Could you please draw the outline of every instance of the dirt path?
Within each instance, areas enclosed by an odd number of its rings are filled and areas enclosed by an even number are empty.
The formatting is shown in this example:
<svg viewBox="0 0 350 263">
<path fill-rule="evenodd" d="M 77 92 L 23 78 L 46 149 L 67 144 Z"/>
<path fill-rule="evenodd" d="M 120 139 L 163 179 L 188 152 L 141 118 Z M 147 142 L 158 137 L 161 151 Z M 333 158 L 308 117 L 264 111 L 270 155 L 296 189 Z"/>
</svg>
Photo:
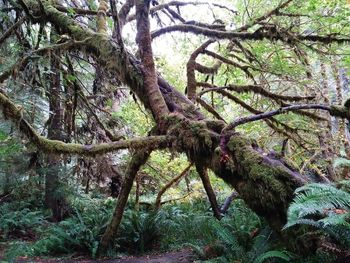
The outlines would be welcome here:
<svg viewBox="0 0 350 263">
<path fill-rule="evenodd" d="M 129 257 L 124 257 L 117 259 L 98 260 L 86 259 L 56 259 L 28 258 L 20 258 L 15 261 L 17 263 L 29 263 L 33 262 L 38 263 L 67 263 L 71 262 L 82 263 L 90 263 L 94 262 L 105 263 L 161 263 L 191 263 L 195 262 L 195 257 L 193 253 L 190 249 L 183 249 L 183 250 L 152 255 L 146 255 L 138 257 L 128 256 Z M 0 261 L 1 263 L 1 256 Z"/>
</svg>

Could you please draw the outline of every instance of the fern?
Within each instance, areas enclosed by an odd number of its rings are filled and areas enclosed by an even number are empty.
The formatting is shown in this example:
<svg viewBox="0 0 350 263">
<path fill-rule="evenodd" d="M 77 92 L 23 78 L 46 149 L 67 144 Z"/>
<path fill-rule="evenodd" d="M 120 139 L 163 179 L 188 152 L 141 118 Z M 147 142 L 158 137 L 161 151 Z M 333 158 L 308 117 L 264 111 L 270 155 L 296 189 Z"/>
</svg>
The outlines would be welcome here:
<svg viewBox="0 0 350 263">
<path fill-rule="evenodd" d="M 39 211 L 31 211 L 27 208 L 17 211 L 7 210 L 5 206 L 3 206 L 4 210 L 0 214 L 0 232 L 3 232 L 3 238 L 6 239 L 13 234 L 17 233 L 21 233 L 22 235 L 26 235 L 28 231 L 38 226 L 43 224 L 45 220 L 43 214 Z"/>
<path fill-rule="evenodd" d="M 346 158 L 340 157 L 341 158 L 336 158 L 333 163 L 333 167 L 335 168 L 342 167 L 350 167 L 350 160 Z"/>
<path fill-rule="evenodd" d="M 331 224 L 335 225 L 339 224 L 348 225 L 347 220 L 349 218 L 350 202 L 350 194 L 334 187 L 335 186 L 324 184 L 309 184 L 299 188 L 295 191 L 297 195 L 288 210 L 288 222 L 285 226 L 284 229 L 288 228 L 297 224 L 306 224 L 313 225 L 317 227 L 325 226 Z M 342 209 L 345 213 L 340 216 L 334 212 L 337 209 Z M 323 216 L 323 219 L 317 220 L 309 217 L 313 215 Z"/>
<path fill-rule="evenodd" d="M 292 258 L 289 253 L 284 251 L 273 250 L 264 253 L 257 257 L 253 262 L 254 263 L 262 263 L 266 261 L 268 259 L 273 258 L 278 259 L 289 262 L 291 259 Z"/>
<path fill-rule="evenodd" d="M 331 185 L 321 184 L 310 184 L 299 188 L 295 191 L 297 195 L 288 210 L 288 221 L 284 228 L 285 229 L 297 225 L 308 225 L 319 229 L 331 237 L 344 247 L 350 247 L 350 195 L 348 192 L 338 189 Z M 342 182 L 341 185 L 347 185 L 348 182 Z"/>
</svg>

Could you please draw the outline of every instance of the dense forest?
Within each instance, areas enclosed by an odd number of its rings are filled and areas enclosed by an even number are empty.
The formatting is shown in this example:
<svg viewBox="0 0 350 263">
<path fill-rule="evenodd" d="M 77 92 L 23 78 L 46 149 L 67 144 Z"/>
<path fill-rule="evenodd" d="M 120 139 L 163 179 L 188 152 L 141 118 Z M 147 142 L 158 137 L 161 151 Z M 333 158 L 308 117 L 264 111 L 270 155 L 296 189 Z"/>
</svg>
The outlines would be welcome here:
<svg viewBox="0 0 350 263">
<path fill-rule="evenodd" d="M 0 0 L 0 262 L 231 262 L 252 263 L 275 262 L 350 262 L 350 0 L 203 0 L 197 1 L 133 0 Z"/>
</svg>

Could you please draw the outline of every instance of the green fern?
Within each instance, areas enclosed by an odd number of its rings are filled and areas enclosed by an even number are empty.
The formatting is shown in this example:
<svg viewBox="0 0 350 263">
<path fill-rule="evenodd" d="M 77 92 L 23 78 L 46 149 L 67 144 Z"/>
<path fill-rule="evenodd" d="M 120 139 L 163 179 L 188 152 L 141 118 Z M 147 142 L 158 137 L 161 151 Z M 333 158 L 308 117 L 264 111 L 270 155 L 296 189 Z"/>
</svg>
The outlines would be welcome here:
<svg viewBox="0 0 350 263">
<path fill-rule="evenodd" d="M 341 158 L 336 158 L 333 163 L 333 167 L 335 168 L 342 167 L 350 167 L 350 160 L 346 158 L 340 157 Z"/>
<path fill-rule="evenodd" d="M 299 188 L 295 191 L 297 195 L 288 210 L 288 222 L 285 226 L 284 229 L 288 228 L 297 224 L 306 224 L 313 225 L 317 227 L 329 225 L 334 225 L 341 224 L 348 225 L 347 219 L 349 218 L 350 202 L 350 194 L 334 187 L 334 186 L 326 184 L 309 184 Z M 341 209 L 348 212 L 347 213 L 340 215 L 334 213 L 334 209 Z M 313 215 L 324 216 L 320 220 L 309 218 Z"/>
<path fill-rule="evenodd" d="M 290 254 L 290 253 L 284 251 L 272 250 L 267 252 L 266 252 L 257 257 L 253 262 L 254 263 L 262 263 L 269 259 L 273 258 L 289 262 L 292 258 Z M 277 261 L 280 262 L 282 261 Z"/>
<path fill-rule="evenodd" d="M 345 247 L 350 247 L 350 194 L 347 192 L 328 184 L 315 184 L 309 184 L 299 188 L 296 191 L 297 196 L 295 197 L 293 202 L 290 206 L 287 213 L 288 221 L 284 228 L 286 229 L 296 225 L 308 225 L 319 229 L 334 239 L 338 241 L 339 244 Z M 346 185 L 343 181 L 340 185 Z"/>
</svg>

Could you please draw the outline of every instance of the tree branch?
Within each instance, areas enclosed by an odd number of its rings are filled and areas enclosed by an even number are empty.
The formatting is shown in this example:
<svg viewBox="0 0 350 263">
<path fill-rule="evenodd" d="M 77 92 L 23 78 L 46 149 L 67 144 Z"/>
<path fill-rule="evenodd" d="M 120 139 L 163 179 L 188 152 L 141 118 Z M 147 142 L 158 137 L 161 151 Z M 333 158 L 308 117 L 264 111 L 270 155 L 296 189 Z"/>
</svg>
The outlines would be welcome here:
<svg viewBox="0 0 350 263">
<path fill-rule="evenodd" d="M 315 109 L 327 111 L 333 116 L 335 116 L 348 119 L 350 118 L 350 111 L 348 110 L 346 111 L 345 107 L 342 108 L 338 107 L 334 107 L 318 104 L 303 104 L 301 105 L 293 105 L 285 107 L 272 111 L 259 114 L 241 118 L 231 123 L 225 128 L 224 128 L 222 132 L 224 133 L 229 130 L 233 130 L 234 128 L 238 126 L 249 122 L 253 122 L 258 120 L 267 119 L 277 115 L 283 114 L 292 111 L 310 109 Z"/>
<path fill-rule="evenodd" d="M 11 35 L 14 31 L 15 30 L 20 26 L 26 21 L 27 17 L 23 16 L 25 17 L 22 17 L 15 23 L 5 32 L 0 36 L 0 46 L 2 42 Z"/>
<path fill-rule="evenodd" d="M 0 106 L 5 118 L 10 120 L 18 125 L 18 129 L 35 145 L 43 152 L 49 152 L 66 154 L 93 155 L 102 154 L 123 149 L 144 149 L 142 148 L 154 149 L 166 147 L 170 138 L 166 136 L 151 136 L 144 138 L 137 138 L 126 140 L 122 140 L 114 142 L 89 145 L 85 145 L 72 143 L 66 143 L 56 140 L 50 140 L 38 134 L 34 129 L 23 117 L 22 107 L 16 105 L 0 90 Z"/>
<path fill-rule="evenodd" d="M 184 24 L 179 24 L 181 25 L 176 25 L 165 27 L 161 29 L 154 31 L 151 35 L 153 39 L 167 33 L 175 32 L 194 33 L 192 34 L 203 35 L 211 38 L 222 39 L 226 39 L 230 40 L 234 39 L 247 40 L 262 40 L 266 39 L 273 40 L 279 40 L 283 42 L 289 42 L 297 40 L 302 41 L 306 41 L 317 42 L 326 44 L 333 43 L 346 43 L 350 42 L 350 38 L 346 37 L 342 38 L 336 37 L 332 34 L 320 36 L 321 35 L 306 35 L 298 34 L 290 32 L 288 35 L 284 34 L 276 34 L 276 32 L 271 32 L 271 29 L 263 28 L 252 33 L 248 32 L 240 32 L 224 31 L 214 30 L 197 26 Z"/>
<path fill-rule="evenodd" d="M 189 171 L 193 164 L 194 163 L 190 163 L 179 175 L 175 177 L 171 180 L 163 187 L 162 188 L 158 193 L 156 198 L 155 207 L 158 210 L 160 207 L 162 203 L 161 200 L 162 195 L 168 190 L 171 186 L 180 181 L 180 179 L 187 175 Z"/>
<path fill-rule="evenodd" d="M 237 29 L 238 32 L 246 31 L 246 30 L 260 22 L 272 16 L 273 15 L 277 14 L 280 10 L 289 5 L 293 0 L 287 0 L 286 2 L 282 3 L 275 8 L 269 12 L 255 19 L 251 22 Z"/>
<path fill-rule="evenodd" d="M 209 88 L 202 91 L 197 95 L 200 96 L 208 92 L 220 90 L 230 90 L 238 93 L 242 93 L 251 92 L 262 95 L 262 96 L 276 100 L 296 101 L 307 100 L 311 100 L 315 98 L 315 96 L 296 96 L 288 95 L 276 94 L 264 89 L 261 85 L 230 85 L 222 87 L 217 87 L 207 83 L 197 83 L 197 86 L 200 86 L 209 87 Z"/>
<path fill-rule="evenodd" d="M 187 95 L 190 100 L 194 101 L 196 98 L 196 83 L 195 72 L 196 68 L 198 68 L 196 61 L 197 58 L 199 54 L 203 52 L 209 45 L 215 42 L 215 40 L 210 39 L 205 42 L 196 49 L 191 55 L 186 65 L 187 75 Z"/>
<path fill-rule="evenodd" d="M 163 10 L 161 9 L 166 9 L 173 6 L 178 7 L 190 5 L 195 5 L 193 6 L 202 5 L 210 5 L 208 2 L 195 2 L 191 1 L 187 2 L 177 1 L 171 1 L 169 2 L 164 4 L 160 4 L 154 7 L 150 8 L 150 14 L 152 14 L 152 15 L 158 11 Z M 229 11 L 234 14 L 238 14 L 236 10 L 233 10 L 223 5 L 222 5 L 215 3 L 211 3 L 211 6 L 212 5 L 219 8 L 228 10 Z M 129 22 L 136 19 L 136 14 L 132 14 L 127 17 L 126 22 Z"/>
<path fill-rule="evenodd" d="M 157 120 L 165 116 L 169 113 L 167 106 L 163 97 L 159 89 L 153 56 L 152 48 L 152 44 L 150 35 L 149 6 L 145 3 L 148 1 L 140 0 L 136 0 L 137 26 L 137 32 L 136 41 L 139 47 L 139 51 L 142 64 L 142 68 L 144 80 L 144 88 L 146 92 L 149 99 L 151 109 L 154 116 Z"/>
</svg>

